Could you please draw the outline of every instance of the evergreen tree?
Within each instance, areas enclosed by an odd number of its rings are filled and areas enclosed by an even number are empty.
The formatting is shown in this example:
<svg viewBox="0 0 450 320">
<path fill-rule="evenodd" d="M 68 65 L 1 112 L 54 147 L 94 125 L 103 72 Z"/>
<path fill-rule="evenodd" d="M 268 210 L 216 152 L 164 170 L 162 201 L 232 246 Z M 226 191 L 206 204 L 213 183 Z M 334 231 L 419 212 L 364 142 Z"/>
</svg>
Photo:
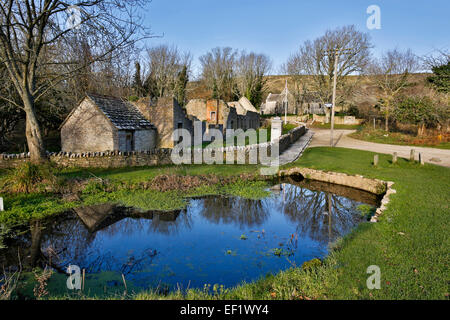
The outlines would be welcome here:
<svg viewBox="0 0 450 320">
<path fill-rule="evenodd" d="M 141 69 L 140 64 L 141 63 L 137 62 L 135 64 L 135 71 L 133 83 L 133 89 L 136 96 L 141 97 L 145 94 L 145 92 L 143 84 L 141 78 Z"/>
<path fill-rule="evenodd" d="M 435 66 L 432 68 L 433 74 L 434 75 L 427 78 L 427 79 L 431 86 L 435 88 L 437 91 L 441 92 L 446 93 L 450 92 L 450 61 L 449 61 L 445 64 L 439 66 Z"/>
<path fill-rule="evenodd" d="M 175 89 L 175 97 L 177 100 L 179 104 L 183 106 L 185 104 L 186 94 L 186 87 L 189 80 L 188 75 L 188 70 L 186 64 L 179 73 L 177 79 Z"/>
</svg>

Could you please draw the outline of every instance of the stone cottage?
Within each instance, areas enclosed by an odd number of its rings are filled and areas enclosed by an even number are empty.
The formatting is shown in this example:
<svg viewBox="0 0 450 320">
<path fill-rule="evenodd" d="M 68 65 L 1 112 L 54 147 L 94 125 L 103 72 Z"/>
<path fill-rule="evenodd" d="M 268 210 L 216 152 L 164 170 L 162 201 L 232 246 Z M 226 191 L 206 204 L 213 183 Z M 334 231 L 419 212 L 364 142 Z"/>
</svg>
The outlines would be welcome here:
<svg viewBox="0 0 450 320">
<path fill-rule="evenodd" d="M 138 108 L 131 103 L 115 97 L 104 96 L 88 94 L 77 107 L 72 110 L 60 127 L 61 131 L 61 141 L 62 151 L 67 152 L 88 152 L 121 151 L 125 152 L 136 151 L 147 151 L 156 148 L 156 136 L 157 134 L 155 126 L 140 112 Z"/>
<path fill-rule="evenodd" d="M 158 98 L 158 101 L 152 101 L 148 98 L 135 103 L 136 106 L 146 118 L 153 124 L 154 124 L 157 130 L 157 147 L 162 148 L 172 148 L 179 142 L 173 140 L 173 133 L 175 129 L 187 129 L 191 134 L 192 138 L 194 134 L 194 122 L 200 120 L 194 116 L 187 114 L 185 109 L 179 105 L 176 99 L 169 97 Z M 205 130 L 205 125 L 203 122 L 202 127 L 202 135 Z"/>
<path fill-rule="evenodd" d="M 286 81 L 286 85 L 284 89 L 280 94 L 276 94 L 270 93 L 267 97 L 265 102 L 261 106 L 261 114 L 265 115 L 270 114 L 285 114 L 285 106 L 287 103 L 287 114 L 298 114 L 297 105 L 296 100 L 294 96 L 289 90 Z"/>
</svg>

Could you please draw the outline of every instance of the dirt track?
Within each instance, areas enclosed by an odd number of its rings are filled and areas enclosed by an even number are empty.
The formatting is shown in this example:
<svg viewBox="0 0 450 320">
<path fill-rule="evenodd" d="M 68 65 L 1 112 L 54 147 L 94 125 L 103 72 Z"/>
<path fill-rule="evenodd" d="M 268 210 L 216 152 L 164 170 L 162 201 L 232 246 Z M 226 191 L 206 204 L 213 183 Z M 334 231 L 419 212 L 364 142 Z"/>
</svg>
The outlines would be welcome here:
<svg viewBox="0 0 450 320">
<path fill-rule="evenodd" d="M 406 146 L 385 144 L 373 143 L 355 139 L 348 137 L 349 134 L 356 130 L 334 130 L 334 142 L 338 139 L 336 147 L 340 147 L 370 151 L 379 153 L 392 154 L 397 151 L 398 156 L 409 159 L 411 149 L 415 149 L 415 154 L 416 160 L 419 160 L 419 152 L 424 156 L 425 162 L 443 166 L 450 167 L 450 150 L 439 149 L 435 148 L 430 148 L 411 146 Z M 313 128 L 312 131 L 316 134 L 314 134 L 310 147 L 321 146 L 330 146 L 330 129 L 321 129 Z"/>
</svg>

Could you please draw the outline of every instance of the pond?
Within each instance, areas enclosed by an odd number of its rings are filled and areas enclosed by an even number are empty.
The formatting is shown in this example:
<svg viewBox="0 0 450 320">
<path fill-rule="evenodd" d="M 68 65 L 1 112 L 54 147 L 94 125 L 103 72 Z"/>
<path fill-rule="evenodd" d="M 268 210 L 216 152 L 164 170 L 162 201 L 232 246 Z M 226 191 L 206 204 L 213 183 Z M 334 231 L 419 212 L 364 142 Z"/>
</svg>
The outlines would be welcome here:
<svg viewBox="0 0 450 320">
<path fill-rule="evenodd" d="M 130 287 L 139 288 L 203 288 L 205 284 L 219 284 L 229 288 L 245 281 L 249 282 L 294 266 L 301 266 L 303 262 L 316 258 L 322 258 L 327 254 L 329 244 L 346 234 L 359 223 L 367 220 L 367 214 L 378 205 L 378 198 L 370 193 L 334 185 L 309 181 L 298 182 L 291 179 L 271 188 L 271 195 L 265 199 L 251 200 L 235 197 L 209 197 L 190 199 L 186 209 L 172 212 L 142 212 L 136 209 L 107 204 L 76 209 L 49 220 L 33 222 L 25 232 L 6 241 L 7 248 L 0 251 L 0 267 L 13 268 L 20 264 L 25 267 L 50 265 L 62 274 L 70 264 L 86 270 L 87 279 L 104 274 L 114 275 L 111 279 L 99 277 L 104 282 L 101 286 L 121 286 L 122 273 Z"/>
</svg>

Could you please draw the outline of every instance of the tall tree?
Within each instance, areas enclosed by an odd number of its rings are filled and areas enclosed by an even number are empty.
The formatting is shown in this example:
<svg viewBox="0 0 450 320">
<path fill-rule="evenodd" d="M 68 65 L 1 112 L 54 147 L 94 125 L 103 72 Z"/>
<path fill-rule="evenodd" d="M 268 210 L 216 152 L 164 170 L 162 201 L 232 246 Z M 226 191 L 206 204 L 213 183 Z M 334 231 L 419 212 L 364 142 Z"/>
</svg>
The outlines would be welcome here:
<svg viewBox="0 0 450 320">
<path fill-rule="evenodd" d="M 182 72 L 184 67 L 186 67 L 186 74 L 189 74 L 192 58 L 191 53 L 184 53 L 179 51 L 177 47 L 170 47 L 166 45 L 155 46 L 147 50 L 148 66 L 148 74 L 146 80 L 146 82 L 149 87 L 150 96 L 157 98 L 167 96 L 176 96 L 175 90 L 179 74 Z"/>
<path fill-rule="evenodd" d="M 261 104 L 266 82 L 265 76 L 267 75 L 271 68 L 271 62 L 269 56 L 262 54 L 257 54 L 252 52 L 248 54 L 243 50 L 236 62 L 236 72 L 235 70 L 237 87 L 239 96 L 245 96 L 255 106 L 259 108 Z"/>
<path fill-rule="evenodd" d="M 216 47 L 209 52 L 203 55 L 199 58 L 201 65 L 202 71 L 201 75 L 202 79 L 210 90 L 214 91 L 215 98 L 230 101 L 236 96 L 233 91 L 234 87 L 235 75 L 235 66 L 237 55 L 237 51 L 229 47 Z"/>
<path fill-rule="evenodd" d="M 186 87 L 189 80 L 188 71 L 188 69 L 186 65 L 185 65 L 179 73 L 178 76 L 175 87 L 175 96 L 180 105 L 185 105 L 186 95 Z"/>
<path fill-rule="evenodd" d="M 326 31 L 324 35 L 312 41 L 308 40 L 303 43 L 298 51 L 290 56 L 282 68 L 285 73 L 295 77 L 298 90 L 302 87 L 302 76 L 311 76 L 310 89 L 314 96 L 323 103 L 327 103 L 331 102 L 334 72 L 335 59 L 334 50 L 351 49 L 345 53 L 339 56 L 339 62 L 337 70 L 337 97 L 336 101 L 341 104 L 344 100 L 351 95 L 355 83 L 349 81 L 348 76 L 362 72 L 370 62 L 370 49 L 372 45 L 368 34 L 358 31 L 354 25 L 351 25 L 331 30 Z"/>
<path fill-rule="evenodd" d="M 411 73 L 417 71 L 419 67 L 418 61 L 415 55 L 409 49 L 403 52 L 396 49 L 385 52 L 379 59 L 374 59 L 367 70 L 370 80 L 379 88 L 379 97 L 385 116 L 385 130 L 389 132 L 389 117 L 393 107 L 394 99 L 402 93 L 404 89 L 411 84 Z"/>
<path fill-rule="evenodd" d="M 150 35 L 147 29 L 142 26 L 138 10 L 148 1 L 142 0 L 94 0 L 72 1 L 50 0 L 33 1 L 27 0 L 6 0 L 0 2 L 0 63 L 6 67 L 9 76 L 20 98 L 20 103 L 10 101 L 15 107 L 24 111 L 26 115 L 26 136 L 32 162 L 43 162 L 46 158 L 45 149 L 41 129 L 36 112 L 37 103 L 51 92 L 53 88 L 70 78 L 79 70 L 87 67 L 71 59 L 72 43 L 69 38 L 77 34 L 89 43 L 92 55 L 87 64 L 91 64 L 113 54 L 117 50 L 129 47 L 137 41 Z"/>
<path fill-rule="evenodd" d="M 140 64 L 139 62 L 135 62 L 135 72 L 133 82 L 133 88 L 134 92 L 138 97 L 142 97 L 145 93 L 144 87 L 141 78 L 141 69 Z"/>
</svg>

